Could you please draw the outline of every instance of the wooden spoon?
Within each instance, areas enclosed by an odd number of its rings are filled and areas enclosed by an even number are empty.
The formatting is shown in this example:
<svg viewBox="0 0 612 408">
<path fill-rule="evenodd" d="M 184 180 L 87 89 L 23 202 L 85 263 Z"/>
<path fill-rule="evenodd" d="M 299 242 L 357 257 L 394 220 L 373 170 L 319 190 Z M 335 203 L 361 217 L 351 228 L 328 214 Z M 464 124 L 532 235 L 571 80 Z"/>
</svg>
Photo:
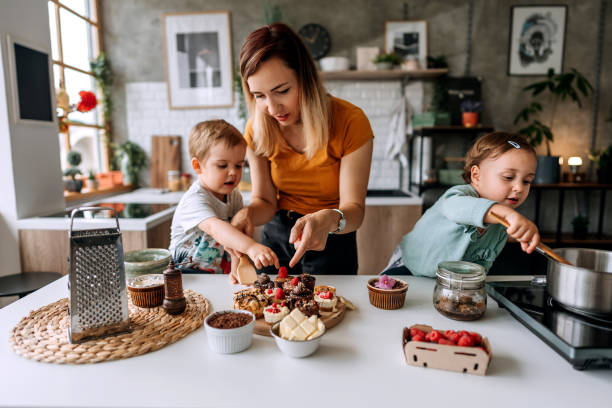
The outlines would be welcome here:
<svg viewBox="0 0 612 408">
<path fill-rule="evenodd" d="M 548 246 L 542 243 L 535 247 L 537 251 L 555 261 L 572 266 L 574 266 L 570 262 L 556 253 Z M 509 225 L 505 218 L 491 211 L 491 216 L 499 221 L 504 227 L 508 228 Z"/>
<path fill-rule="evenodd" d="M 257 279 L 257 275 L 256 270 L 247 255 L 242 255 L 239 260 L 239 264 L 236 271 L 239 283 L 245 285 L 254 283 Z"/>
</svg>

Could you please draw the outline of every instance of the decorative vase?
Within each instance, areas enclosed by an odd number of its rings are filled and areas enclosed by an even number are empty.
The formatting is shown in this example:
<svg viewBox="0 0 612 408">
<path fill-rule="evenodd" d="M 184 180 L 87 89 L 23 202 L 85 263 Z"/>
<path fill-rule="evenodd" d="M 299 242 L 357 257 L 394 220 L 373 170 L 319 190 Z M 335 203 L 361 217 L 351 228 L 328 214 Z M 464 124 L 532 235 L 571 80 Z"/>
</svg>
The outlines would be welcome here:
<svg viewBox="0 0 612 408">
<path fill-rule="evenodd" d="M 77 192 L 77 193 L 81 191 L 83 186 L 83 180 L 69 178 L 64 180 L 64 189 L 70 192 Z"/>
<path fill-rule="evenodd" d="M 462 122 L 464 127 L 473 127 L 477 126 L 478 122 L 479 115 L 478 112 L 463 112 L 462 115 Z"/>
<path fill-rule="evenodd" d="M 536 173 L 534 181 L 535 184 L 554 184 L 559 182 L 560 169 L 559 160 L 559 156 L 537 156 L 537 166 Z"/>
<path fill-rule="evenodd" d="M 379 62 L 375 64 L 377 69 L 380 70 L 388 70 L 392 69 L 393 65 L 389 62 Z"/>
</svg>

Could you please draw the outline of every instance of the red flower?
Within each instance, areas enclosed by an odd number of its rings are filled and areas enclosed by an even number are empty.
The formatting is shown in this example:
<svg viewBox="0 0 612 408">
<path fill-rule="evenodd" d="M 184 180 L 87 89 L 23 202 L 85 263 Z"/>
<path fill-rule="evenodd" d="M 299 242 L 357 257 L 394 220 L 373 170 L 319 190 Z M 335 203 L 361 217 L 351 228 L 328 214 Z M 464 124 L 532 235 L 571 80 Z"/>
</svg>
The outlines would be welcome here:
<svg viewBox="0 0 612 408">
<path fill-rule="evenodd" d="M 87 112 L 93 109 L 97 106 L 97 100 L 95 94 L 91 92 L 87 91 L 79 91 L 79 95 L 81 99 L 77 105 L 77 110 L 80 112 Z"/>
</svg>

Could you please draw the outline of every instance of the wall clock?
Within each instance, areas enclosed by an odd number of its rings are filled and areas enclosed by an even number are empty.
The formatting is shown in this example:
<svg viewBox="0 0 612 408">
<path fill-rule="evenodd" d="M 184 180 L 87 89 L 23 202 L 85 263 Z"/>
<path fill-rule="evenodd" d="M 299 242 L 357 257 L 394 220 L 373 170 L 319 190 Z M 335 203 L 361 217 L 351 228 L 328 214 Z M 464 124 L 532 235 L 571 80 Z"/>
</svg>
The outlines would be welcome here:
<svg viewBox="0 0 612 408">
<path fill-rule="evenodd" d="M 312 56 L 316 60 L 318 60 L 326 55 L 330 51 L 331 45 L 331 38 L 329 33 L 325 27 L 315 23 L 309 23 L 300 28 L 298 32 Z"/>
</svg>

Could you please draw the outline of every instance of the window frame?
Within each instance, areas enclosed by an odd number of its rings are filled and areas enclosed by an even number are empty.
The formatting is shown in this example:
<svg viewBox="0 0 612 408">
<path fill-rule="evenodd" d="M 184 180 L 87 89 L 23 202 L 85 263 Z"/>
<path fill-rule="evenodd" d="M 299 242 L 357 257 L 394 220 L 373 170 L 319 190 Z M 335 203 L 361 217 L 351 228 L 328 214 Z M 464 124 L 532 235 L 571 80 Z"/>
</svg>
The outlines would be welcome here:
<svg viewBox="0 0 612 408">
<path fill-rule="evenodd" d="M 64 62 L 60 10 L 63 9 L 90 25 L 91 29 L 96 31 L 96 43 L 94 47 L 93 53 L 99 55 L 103 50 L 103 26 L 100 20 L 100 9 L 99 0 L 90 0 L 91 9 L 94 19 L 85 16 L 67 6 L 60 0 L 48 0 L 48 4 L 53 4 L 55 15 L 55 26 L 58 52 L 57 59 L 52 58 L 52 66 L 58 68 L 60 84 L 65 85 L 65 69 L 69 69 L 90 76 L 94 78 L 93 72 L 82 69 Z M 76 127 L 94 128 L 105 133 L 105 135 L 109 140 L 102 142 L 98 138 L 99 147 L 102 151 L 101 170 L 108 171 L 110 167 L 110 152 L 107 146 L 111 142 L 109 129 L 111 124 L 105 123 L 103 116 L 101 119 L 102 124 L 89 124 L 67 121 L 68 125 Z M 70 151 L 71 147 L 70 134 L 70 130 L 64 133 L 63 143 L 66 151 Z"/>
</svg>

